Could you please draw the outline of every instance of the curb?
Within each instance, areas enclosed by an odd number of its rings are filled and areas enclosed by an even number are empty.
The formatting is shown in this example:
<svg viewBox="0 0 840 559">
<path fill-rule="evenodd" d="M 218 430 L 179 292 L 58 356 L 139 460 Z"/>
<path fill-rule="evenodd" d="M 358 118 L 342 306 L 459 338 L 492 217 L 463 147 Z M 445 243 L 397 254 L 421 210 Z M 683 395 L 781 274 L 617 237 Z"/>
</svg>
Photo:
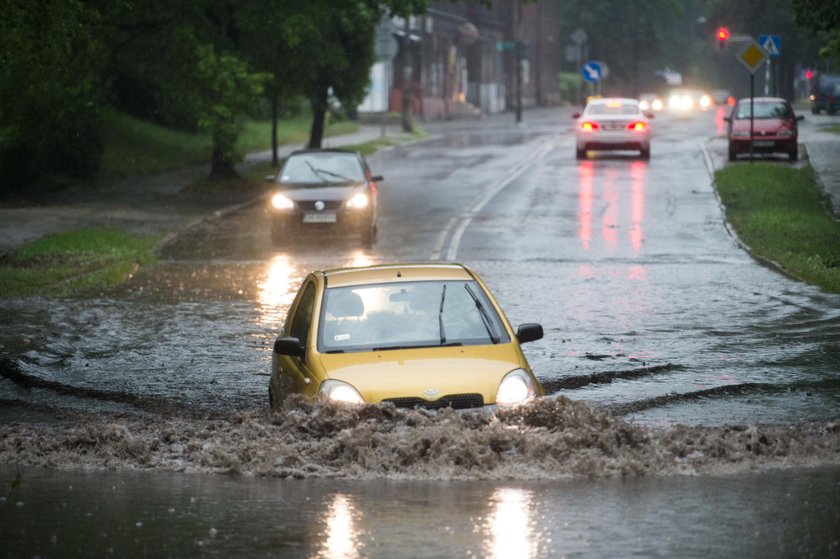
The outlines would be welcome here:
<svg viewBox="0 0 840 559">
<path fill-rule="evenodd" d="M 710 176 L 712 189 L 721 211 L 721 215 L 722 221 L 727 232 L 735 241 L 739 247 L 758 263 L 790 279 L 804 283 L 809 283 L 801 278 L 792 274 L 775 261 L 771 260 L 759 255 L 755 254 L 749 246 L 742 241 L 733 227 L 726 218 L 726 207 L 721 199 L 715 183 L 714 176 L 715 171 L 714 162 L 708 149 L 708 144 L 715 138 L 713 137 L 700 144 L 705 159 L 707 170 Z M 804 156 L 799 157 L 804 161 L 807 161 L 809 166 L 813 169 L 815 177 L 820 176 L 811 164 L 806 144 L 802 144 L 804 151 Z"/>
</svg>

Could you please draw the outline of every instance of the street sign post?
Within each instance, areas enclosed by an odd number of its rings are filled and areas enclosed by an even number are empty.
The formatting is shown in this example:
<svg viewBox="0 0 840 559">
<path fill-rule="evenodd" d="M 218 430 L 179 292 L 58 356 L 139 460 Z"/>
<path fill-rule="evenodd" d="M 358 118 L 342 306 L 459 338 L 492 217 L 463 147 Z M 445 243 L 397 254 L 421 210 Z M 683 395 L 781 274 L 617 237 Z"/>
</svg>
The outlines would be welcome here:
<svg viewBox="0 0 840 559">
<path fill-rule="evenodd" d="M 768 60 L 769 54 L 753 39 L 751 38 L 740 50 L 736 58 L 750 73 L 750 161 L 753 162 L 754 123 L 754 83 L 755 71 L 764 63 Z"/>
<path fill-rule="evenodd" d="M 759 36 L 758 42 L 765 51 L 773 58 L 778 58 L 781 54 L 781 35 L 764 34 Z"/>
<path fill-rule="evenodd" d="M 764 50 L 768 53 L 770 57 L 765 66 L 765 96 L 770 95 L 771 70 L 772 60 L 780 57 L 781 51 L 781 36 L 779 35 L 764 34 L 759 36 L 758 42 Z"/>
<path fill-rule="evenodd" d="M 593 61 L 588 61 L 583 65 L 582 70 L 582 74 L 584 79 L 589 82 L 593 83 L 597 83 L 601 79 L 602 75 L 602 69 L 601 65 L 597 62 Z"/>
</svg>

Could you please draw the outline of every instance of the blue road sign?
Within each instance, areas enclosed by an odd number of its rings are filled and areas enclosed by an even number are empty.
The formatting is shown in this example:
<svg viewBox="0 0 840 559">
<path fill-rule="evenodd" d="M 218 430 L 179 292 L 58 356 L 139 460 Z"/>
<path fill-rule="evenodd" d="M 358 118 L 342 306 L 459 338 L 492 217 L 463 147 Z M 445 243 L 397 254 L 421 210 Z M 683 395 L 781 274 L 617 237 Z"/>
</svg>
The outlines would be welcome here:
<svg viewBox="0 0 840 559">
<path fill-rule="evenodd" d="M 582 73 L 583 77 L 586 81 L 593 82 L 598 82 L 601 78 L 602 72 L 602 68 L 600 64 L 593 61 L 589 61 L 584 64 L 582 69 Z"/>
<path fill-rule="evenodd" d="M 762 48 L 773 58 L 779 57 L 781 53 L 781 35 L 772 35 L 766 34 L 764 35 L 760 35 L 758 41 Z"/>
</svg>

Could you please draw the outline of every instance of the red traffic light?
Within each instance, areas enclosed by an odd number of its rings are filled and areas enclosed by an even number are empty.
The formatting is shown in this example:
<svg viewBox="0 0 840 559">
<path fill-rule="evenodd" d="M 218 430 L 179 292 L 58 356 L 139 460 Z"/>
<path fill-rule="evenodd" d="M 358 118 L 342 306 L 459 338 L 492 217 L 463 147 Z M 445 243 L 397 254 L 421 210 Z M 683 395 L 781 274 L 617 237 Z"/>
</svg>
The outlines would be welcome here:
<svg viewBox="0 0 840 559">
<path fill-rule="evenodd" d="M 720 27 L 717 32 L 717 39 L 720 41 L 725 41 L 729 38 L 730 34 L 728 29 L 725 27 Z"/>
<path fill-rule="evenodd" d="M 805 72 L 805 76 L 808 80 L 809 79 L 813 78 L 814 74 L 812 69 L 808 68 Z"/>
</svg>

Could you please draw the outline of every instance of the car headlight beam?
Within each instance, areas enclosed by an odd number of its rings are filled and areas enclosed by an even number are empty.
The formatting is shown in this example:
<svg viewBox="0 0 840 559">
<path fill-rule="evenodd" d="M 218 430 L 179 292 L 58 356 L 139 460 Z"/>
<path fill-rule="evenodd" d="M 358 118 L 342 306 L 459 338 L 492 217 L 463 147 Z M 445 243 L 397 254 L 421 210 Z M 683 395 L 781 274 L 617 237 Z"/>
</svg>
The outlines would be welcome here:
<svg viewBox="0 0 840 559">
<path fill-rule="evenodd" d="M 365 209 L 369 204 L 369 198 L 367 194 L 363 192 L 359 192 L 349 199 L 347 203 L 347 207 L 353 209 Z"/>
<path fill-rule="evenodd" d="M 293 201 L 282 193 L 277 193 L 272 196 L 271 201 L 272 207 L 278 210 L 293 210 L 295 206 Z"/>
<path fill-rule="evenodd" d="M 536 388 L 530 375 L 524 369 L 516 369 L 505 375 L 499 386 L 496 397 L 496 404 L 499 406 L 512 406 L 526 402 L 534 398 L 536 394 Z"/>
<path fill-rule="evenodd" d="M 341 381 L 331 379 L 323 382 L 320 387 L 318 393 L 318 398 L 320 402 L 330 402 L 352 404 L 364 404 L 365 402 L 357 390 L 349 384 Z"/>
</svg>

